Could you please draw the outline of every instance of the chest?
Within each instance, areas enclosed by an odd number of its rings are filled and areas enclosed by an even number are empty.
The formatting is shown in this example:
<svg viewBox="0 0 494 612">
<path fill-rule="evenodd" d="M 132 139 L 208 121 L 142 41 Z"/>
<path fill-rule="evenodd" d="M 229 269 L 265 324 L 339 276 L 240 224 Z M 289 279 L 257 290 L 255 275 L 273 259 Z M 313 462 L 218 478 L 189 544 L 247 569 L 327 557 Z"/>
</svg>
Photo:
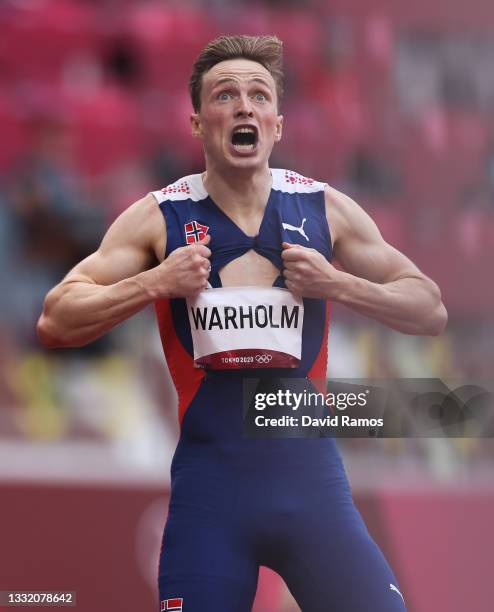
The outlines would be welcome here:
<svg viewBox="0 0 494 612">
<path fill-rule="evenodd" d="M 282 243 L 286 242 L 316 249 L 330 260 L 331 254 L 331 242 L 325 212 L 323 192 L 304 194 L 288 194 L 272 190 L 262 217 L 254 215 L 250 224 L 248 219 L 242 221 L 242 226 L 221 209 L 209 198 L 196 202 L 180 202 L 164 210 L 167 223 L 168 253 L 175 249 L 198 241 L 208 233 L 211 237 L 209 245 L 211 252 L 211 270 L 210 279 L 212 286 L 262 285 L 268 286 L 282 282 L 280 276 L 283 265 L 282 255 Z"/>
<path fill-rule="evenodd" d="M 218 270 L 222 287 L 239 286 L 239 279 L 242 279 L 242 286 L 272 286 L 279 275 L 281 271 L 270 260 L 251 249 L 239 257 L 232 260 Z"/>
</svg>

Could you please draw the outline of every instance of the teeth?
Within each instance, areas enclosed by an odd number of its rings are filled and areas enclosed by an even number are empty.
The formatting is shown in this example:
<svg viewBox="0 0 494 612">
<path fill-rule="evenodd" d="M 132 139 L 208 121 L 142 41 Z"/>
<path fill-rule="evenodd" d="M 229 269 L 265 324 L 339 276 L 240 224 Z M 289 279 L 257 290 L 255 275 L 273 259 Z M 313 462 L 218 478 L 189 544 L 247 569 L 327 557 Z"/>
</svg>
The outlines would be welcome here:
<svg viewBox="0 0 494 612">
<path fill-rule="evenodd" d="M 255 133 L 255 131 L 253 128 L 247 127 L 241 127 L 234 130 L 234 133 Z"/>
</svg>

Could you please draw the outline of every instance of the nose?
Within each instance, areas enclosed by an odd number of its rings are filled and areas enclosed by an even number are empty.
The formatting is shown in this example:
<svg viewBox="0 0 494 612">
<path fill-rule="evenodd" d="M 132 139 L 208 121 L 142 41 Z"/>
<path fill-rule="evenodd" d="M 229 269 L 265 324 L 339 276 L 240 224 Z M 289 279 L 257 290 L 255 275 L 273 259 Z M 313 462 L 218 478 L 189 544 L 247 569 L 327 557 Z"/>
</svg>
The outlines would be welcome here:
<svg viewBox="0 0 494 612">
<path fill-rule="evenodd" d="M 238 101 L 237 105 L 235 109 L 235 118 L 244 117 L 253 117 L 252 106 L 249 97 L 245 95 L 238 96 Z"/>
</svg>

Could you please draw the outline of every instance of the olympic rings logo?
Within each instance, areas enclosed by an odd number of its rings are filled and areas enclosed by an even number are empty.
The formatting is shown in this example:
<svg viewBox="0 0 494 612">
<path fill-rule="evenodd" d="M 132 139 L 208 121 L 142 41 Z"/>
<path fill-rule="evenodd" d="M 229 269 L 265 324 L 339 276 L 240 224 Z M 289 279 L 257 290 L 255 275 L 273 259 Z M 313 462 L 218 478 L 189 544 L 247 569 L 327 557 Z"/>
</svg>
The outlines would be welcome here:
<svg viewBox="0 0 494 612">
<path fill-rule="evenodd" d="M 255 358 L 256 362 L 260 364 L 265 364 L 269 363 L 272 359 L 272 355 L 264 354 L 259 354 L 255 356 Z"/>
</svg>

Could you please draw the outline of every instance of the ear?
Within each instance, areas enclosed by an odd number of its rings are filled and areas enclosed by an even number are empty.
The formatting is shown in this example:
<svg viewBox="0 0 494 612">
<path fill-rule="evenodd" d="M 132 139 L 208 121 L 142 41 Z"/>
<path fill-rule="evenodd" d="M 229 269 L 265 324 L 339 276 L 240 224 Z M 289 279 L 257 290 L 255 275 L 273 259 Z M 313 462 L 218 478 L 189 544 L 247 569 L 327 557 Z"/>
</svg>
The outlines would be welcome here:
<svg viewBox="0 0 494 612">
<path fill-rule="evenodd" d="M 278 115 L 277 120 L 275 131 L 275 142 L 279 142 L 280 141 L 282 137 L 283 119 L 283 115 Z"/>
<path fill-rule="evenodd" d="M 190 117 L 191 128 L 193 137 L 200 138 L 202 138 L 203 134 L 201 125 L 199 115 L 198 113 L 192 113 Z"/>
</svg>

